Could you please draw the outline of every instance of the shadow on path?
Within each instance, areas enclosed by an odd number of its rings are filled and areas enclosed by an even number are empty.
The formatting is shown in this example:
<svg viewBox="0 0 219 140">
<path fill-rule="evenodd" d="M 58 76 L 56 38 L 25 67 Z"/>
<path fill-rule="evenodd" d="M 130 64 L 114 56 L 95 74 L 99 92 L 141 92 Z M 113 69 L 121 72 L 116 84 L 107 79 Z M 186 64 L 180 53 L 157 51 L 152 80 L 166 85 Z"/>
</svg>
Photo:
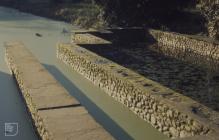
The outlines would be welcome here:
<svg viewBox="0 0 219 140">
<path fill-rule="evenodd" d="M 132 140 L 133 138 L 129 135 L 119 126 L 106 114 L 99 108 L 95 104 L 95 103 L 89 100 L 80 89 L 79 89 L 54 66 L 46 64 L 43 64 L 46 69 L 65 87 L 68 92 L 80 101 L 82 105 L 86 107 L 86 108 L 93 117 L 98 122 L 113 136 L 117 139 L 120 140 Z"/>
</svg>

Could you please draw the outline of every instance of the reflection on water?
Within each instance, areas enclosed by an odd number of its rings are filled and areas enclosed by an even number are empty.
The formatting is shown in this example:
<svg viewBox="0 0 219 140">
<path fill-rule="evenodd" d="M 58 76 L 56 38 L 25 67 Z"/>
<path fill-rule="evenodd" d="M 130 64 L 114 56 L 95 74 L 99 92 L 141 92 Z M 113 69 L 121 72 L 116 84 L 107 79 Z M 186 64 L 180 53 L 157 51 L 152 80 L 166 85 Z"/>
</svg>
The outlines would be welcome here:
<svg viewBox="0 0 219 140">
<path fill-rule="evenodd" d="M 4 50 L 3 43 L 6 41 L 12 41 L 14 40 L 23 41 L 24 43 L 44 65 L 61 83 L 65 88 L 83 104 L 94 117 L 99 122 L 114 136 L 118 139 L 125 140 L 131 139 L 146 140 L 162 140 L 166 137 L 154 129 L 151 125 L 140 119 L 121 104 L 115 101 L 104 92 L 82 77 L 82 76 L 68 68 L 56 59 L 56 42 L 69 42 L 70 38 L 69 34 L 65 35 L 62 33 L 63 29 L 72 30 L 74 27 L 63 22 L 59 22 L 31 15 L 18 12 L 18 11 L 0 7 L 0 71 L 2 71 L 0 75 L 1 111 L 0 120 L 7 121 L 17 121 L 21 124 L 20 137 L 15 139 L 28 140 L 36 139 L 33 130 L 28 120 L 27 113 L 23 110 L 24 106 L 22 103 L 17 90 L 11 76 L 7 74 L 8 70 L 4 61 Z M 42 35 L 42 37 L 36 36 L 36 32 Z M 3 110 L 7 108 L 7 111 Z"/>
</svg>

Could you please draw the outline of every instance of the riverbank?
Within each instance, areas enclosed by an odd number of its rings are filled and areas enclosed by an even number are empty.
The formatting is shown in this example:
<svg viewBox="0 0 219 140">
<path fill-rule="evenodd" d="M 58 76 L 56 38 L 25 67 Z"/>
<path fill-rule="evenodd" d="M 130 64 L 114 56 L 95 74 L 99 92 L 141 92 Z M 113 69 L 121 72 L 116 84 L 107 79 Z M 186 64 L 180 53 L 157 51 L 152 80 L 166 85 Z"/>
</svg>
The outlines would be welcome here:
<svg viewBox="0 0 219 140">
<path fill-rule="evenodd" d="M 135 26 L 142 27 L 147 27 L 160 30 L 185 34 L 194 35 L 200 35 L 206 37 L 210 37 L 217 40 L 219 39 L 219 32 L 218 28 L 219 24 L 218 15 L 219 17 L 218 7 L 217 3 L 212 0 L 212 5 L 205 2 L 197 3 L 189 3 L 185 5 L 177 3 L 173 3 L 173 5 L 169 5 L 166 3 L 161 7 L 158 6 L 164 4 L 160 1 L 153 3 L 153 1 L 149 1 L 144 4 L 137 5 L 140 2 L 130 2 L 123 3 L 119 1 L 118 2 L 112 2 L 105 0 L 85 0 L 65 1 L 59 1 L 29 2 L 25 2 L 27 3 L 11 0 L 6 0 L 10 2 L 1 1 L 0 4 L 6 6 L 18 9 L 22 11 L 45 17 L 48 17 L 53 19 L 65 21 L 74 25 L 80 26 L 83 28 L 95 28 L 100 29 L 108 27 L 131 27 Z M 181 9 L 173 8 L 175 7 L 181 7 Z"/>
<path fill-rule="evenodd" d="M 36 15 L 53 19 L 63 21 L 79 26 L 83 28 L 97 28 L 97 29 L 101 28 L 105 28 L 107 27 L 107 23 L 108 22 L 104 21 L 103 14 L 103 10 L 100 6 L 89 1 L 82 1 L 78 2 L 66 2 L 57 4 L 47 3 L 36 3 L 38 4 L 32 3 L 22 3 L 22 4 L 18 2 L 17 3 L 13 2 L 13 4 L 5 3 L 0 2 L 0 6 L 1 5 L 8 7 L 17 9 L 23 12 L 31 13 Z"/>
</svg>

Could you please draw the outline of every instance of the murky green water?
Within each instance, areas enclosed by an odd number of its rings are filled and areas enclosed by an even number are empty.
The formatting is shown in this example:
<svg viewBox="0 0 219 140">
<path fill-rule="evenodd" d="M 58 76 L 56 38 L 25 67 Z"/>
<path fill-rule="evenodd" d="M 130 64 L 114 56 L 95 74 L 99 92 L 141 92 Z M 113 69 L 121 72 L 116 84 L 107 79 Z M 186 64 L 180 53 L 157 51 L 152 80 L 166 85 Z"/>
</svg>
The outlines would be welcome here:
<svg viewBox="0 0 219 140">
<path fill-rule="evenodd" d="M 102 124 L 116 139 L 125 140 L 133 139 L 140 140 L 162 140 L 167 138 L 156 130 L 149 124 L 140 119 L 121 104 L 115 101 L 105 93 L 77 73 L 72 71 L 58 60 L 56 58 L 56 42 L 69 42 L 70 34 L 63 34 L 62 32 L 64 28 L 69 30 L 73 29 L 73 27 L 63 22 L 58 22 L 35 16 L 29 14 L 21 13 L 15 10 L 0 7 L 0 140 L 33 140 L 37 139 L 30 122 L 28 115 L 25 110 L 21 99 L 18 93 L 18 90 L 13 79 L 10 74 L 4 61 L 4 47 L 3 43 L 6 41 L 23 41 L 24 43 L 50 72 L 54 75 L 56 79 L 60 81 L 63 86 L 86 107 L 96 120 Z M 19 126 L 19 131 L 17 136 L 13 137 L 4 137 L 4 122 L 18 122 Z M 43 37 L 39 37 L 34 34 L 39 33 Z"/>
</svg>

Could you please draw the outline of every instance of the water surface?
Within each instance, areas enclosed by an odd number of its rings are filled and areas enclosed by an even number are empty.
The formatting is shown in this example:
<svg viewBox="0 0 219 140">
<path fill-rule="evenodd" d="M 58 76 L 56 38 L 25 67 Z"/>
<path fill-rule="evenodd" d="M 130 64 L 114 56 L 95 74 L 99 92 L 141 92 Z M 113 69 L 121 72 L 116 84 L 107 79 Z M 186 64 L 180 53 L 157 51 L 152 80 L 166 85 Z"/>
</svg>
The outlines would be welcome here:
<svg viewBox="0 0 219 140">
<path fill-rule="evenodd" d="M 37 139 L 32 127 L 28 116 L 24 108 L 24 105 L 18 93 L 18 90 L 13 79 L 10 74 L 4 61 L 4 49 L 3 45 L 5 41 L 23 41 L 26 46 L 54 76 L 65 88 L 85 106 L 95 119 L 117 139 L 124 140 L 134 139 L 141 140 L 162 140 L 166 138 L 165 136 L 156 130 L 152 126 L 136 116 L 124 106 L 116 101 L 111 97 L 76 72 L 73 71 L 58 60 L 56 58 L 56 46 L 57 42 L 69 42 L 70 38 L 70 34 L 62 34 L 63 29 L 72 30 L 75 28 L 68 24 L 63 22 L 55 21 L 40 17 L 27 14 L 11 9 L 0 7 L 0 92 L 1 96 L 0 101 L 0 140 L 6 139 L 8 138 L 4 136 L 4 122 L 19 122 L 19 132 L 17 137 L 11 137 L 7 139 L 22 140 L 33 140 Z M 36 33 L 41 34 L 41 37 L 35 35 Z"/>
</svg>

